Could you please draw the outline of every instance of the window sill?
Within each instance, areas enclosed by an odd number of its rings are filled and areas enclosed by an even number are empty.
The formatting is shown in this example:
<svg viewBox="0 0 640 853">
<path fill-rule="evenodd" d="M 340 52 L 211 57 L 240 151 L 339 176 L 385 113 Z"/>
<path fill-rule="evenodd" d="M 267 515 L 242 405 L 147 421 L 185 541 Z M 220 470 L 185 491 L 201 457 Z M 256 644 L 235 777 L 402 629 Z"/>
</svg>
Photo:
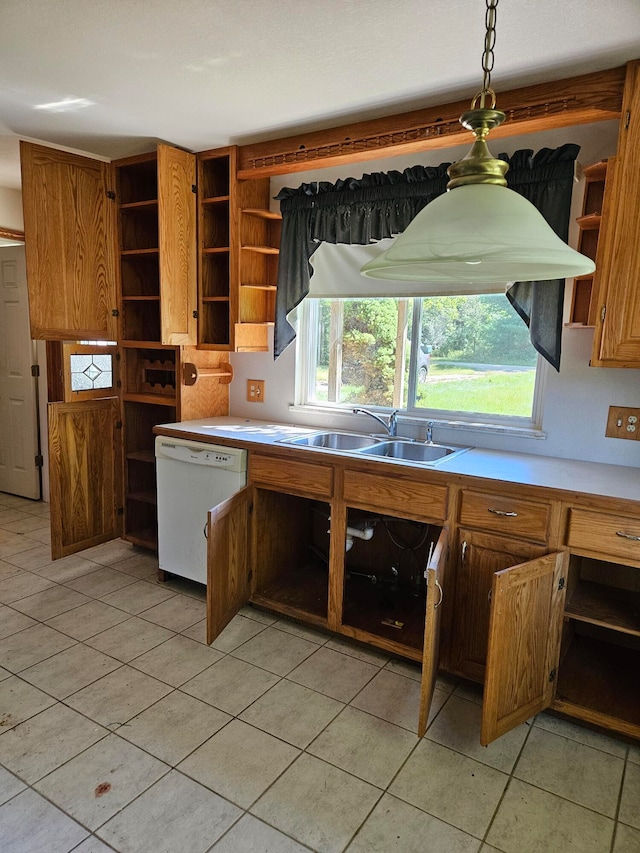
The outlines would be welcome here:
<svg viewBox="0 0 640 853">
<path fill-rule="evenodd" d="M 457 431 L 488 435 L 502 435 L 520 439 L 546 440 L 547 434 L 539 428 L 528 426 L 520 426 L 508 424 L 438 419 L 427 415 L 399 414 L 397 423 L 412 428 L 425 427 L 426 422 L 432 422 L 434 427 Z M 352 411 L 348 408 L 334 408 L 330 406 L 314 405 L 290 405 L 289 410 L 292 414 L 312 417 L 321 423 L 317 424 L 319 430 L 328 426 L 356 432 L 362 420 L 358 418 L 358 426 L 354 425 Z M 384 411 L 380 410 L 380 414 L 384 415 Z M 371 411 L 376 411 L 374 406 Z"/>
</svg>

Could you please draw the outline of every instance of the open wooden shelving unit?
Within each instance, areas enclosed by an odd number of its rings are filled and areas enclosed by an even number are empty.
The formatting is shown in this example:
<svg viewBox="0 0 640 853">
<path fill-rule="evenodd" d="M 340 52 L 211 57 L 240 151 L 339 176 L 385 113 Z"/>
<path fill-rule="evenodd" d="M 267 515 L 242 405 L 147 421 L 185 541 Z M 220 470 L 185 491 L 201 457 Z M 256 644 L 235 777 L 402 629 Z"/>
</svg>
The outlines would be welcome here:
<svg viewBox="0 0 640 853">
<path fill-rule="evenodd" d="M 198 240 L 199 270 L 198 339 L 200 347 L 233 351 L 266 351 L 268 347 L 268 326 L 274 322 L 276 285 L 281 223 L 281 215 L 269 209 L 269 179 L 242 181 L 236 180 L 237 150 L 234 146 L 205 152 L 198 155 Z"/>
<path fill-rule="evenodd" d="M 640 729 L 640 615 L 640 568 L 572 556 L 568 580 L 563 643 L 554 708 L 595 724 L 605 725 L 623 734 L 637 736 Z"/>
<path fill-rule="evenodd" d="M 597 262 L 598 240 L 602 217 L 608 161 L 604 160 L 584 168 L 585 187 L 582 214 L 576 221 L 579 228 L 578 251 Z M 594 327 L 596 322 L 596 314 L 599 308 L 597 295 L 594 284 L 596 272 L 574 278 L 574 285 L 569 326 L 581 328 Z"/>
</svg>

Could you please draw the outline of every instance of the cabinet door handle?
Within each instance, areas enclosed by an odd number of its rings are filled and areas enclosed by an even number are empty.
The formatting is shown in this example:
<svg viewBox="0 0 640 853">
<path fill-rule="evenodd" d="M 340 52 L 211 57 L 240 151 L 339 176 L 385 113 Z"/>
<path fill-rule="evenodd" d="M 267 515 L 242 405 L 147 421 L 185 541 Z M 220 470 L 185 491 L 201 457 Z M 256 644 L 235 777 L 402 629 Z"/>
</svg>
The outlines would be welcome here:
<svg viewBox="0 0 640 853">
<path fill-rule="evenodd" d="M 491 588 L 488 593 L 488 603 L 490 607 L 492 603 L 492 594 L 493 590 Z"/>
<path fill-rule="evenodd" d="M 466 554 L 467 548 L 468 546 L 466 541 L 463 541 L 461 545 L 461 564 L 464 565 L 465 563 Z"/>
<path fill-rule="evenodd" d="M 206 540 L 207 538 L 208 540 L 208 524 L 205 524 L 203 530 L 203 534 Z"/>
<path fill-rule="evenodd" d="M 436 578 L 435 583 L 435 584 L 438 589 L 440 593 L 440 597 L 438 601 L 434 606 L 434 609 L 436 609 L 442 604 L 443 598 L 443 590 L 441 585 L 437 579 Z"/>
<path fill-rule="evenodd" d="M 640 536 L 624 532 L 625 531 L 616 531 L 616 535 L 623 538 L 634 541 L 640 541 Z"/>
<path fill-rule="evenodd" d="M 502 517 L 514 517 L 512 518 L 518 517 L 518 513 L 511 511 L 503 511 L 498 509 L 492 508 L 488 508 L 488 512 L 489 512 Z"/>
</svg>

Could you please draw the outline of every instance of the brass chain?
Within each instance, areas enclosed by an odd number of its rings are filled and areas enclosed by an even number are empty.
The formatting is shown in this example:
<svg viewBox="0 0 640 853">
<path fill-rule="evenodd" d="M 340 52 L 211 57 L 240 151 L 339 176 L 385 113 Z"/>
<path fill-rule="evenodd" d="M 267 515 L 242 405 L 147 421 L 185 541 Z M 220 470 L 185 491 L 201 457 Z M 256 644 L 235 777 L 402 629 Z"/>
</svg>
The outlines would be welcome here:
<svg viewBox="0 0 640 853">
<path fill-rule="evenodd" d="M 481 106 L 484 107 L 485 94 L 493 94 L 491 87 L 491 75 L 494 65 L 494 50 L 496 39 L 496 21 L 498 0 L 486 0 L 485 24 L 486 30 L 484 44 L 484 50 L 482 58 L 483 78 L 483 86 L 481 94 Z"/>
</svg>

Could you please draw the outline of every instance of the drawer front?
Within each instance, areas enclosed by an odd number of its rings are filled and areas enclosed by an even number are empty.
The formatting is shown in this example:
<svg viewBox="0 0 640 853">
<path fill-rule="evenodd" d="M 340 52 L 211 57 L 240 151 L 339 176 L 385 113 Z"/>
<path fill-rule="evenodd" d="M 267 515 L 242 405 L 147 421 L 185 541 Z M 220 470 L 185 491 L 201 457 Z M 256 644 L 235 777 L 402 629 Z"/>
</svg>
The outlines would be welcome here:
<svg viewBox="0 0 640 853">
<path fill-rule="evenodd" d="M 264 456 L 260 454 L 251 454 L 250 459 L 250 481 L 259 486 L 267 486 L 285 492 L 312 497 L 323 497 L 330 498 L 333 493 L 333 471 L 331 467 L 289 460 L 285 457 L 279 458 Z"/>
<path fill-rule="evenodd" d="M 567 536 L 567 545 L 578 550 L 594 551 L 602 554 L 622 557 L 640 563 L 640 519 L 573 508 L 569 512 L 569 522 Z"/>
<path fill-rule="evenodd" d="M 375 509 L 392 514 L 421 519 L 425 517 L 436 520 L 442 520 L 446 517 L 447 505 L 447 487 L 393 477 L 346 470 L 344 476 L 344 500 L 351 505 Z"/>
<path fill-rule="evenodd" d="M 535 541 L 547 542 L 551 509 L 549 504 L 527 500 L 517 497 L 491 495 L 477 492 L 465 491 L 462 496 L 460 515 L 460 525 L 491 530 L 514 535 Z"/>
</svg>

